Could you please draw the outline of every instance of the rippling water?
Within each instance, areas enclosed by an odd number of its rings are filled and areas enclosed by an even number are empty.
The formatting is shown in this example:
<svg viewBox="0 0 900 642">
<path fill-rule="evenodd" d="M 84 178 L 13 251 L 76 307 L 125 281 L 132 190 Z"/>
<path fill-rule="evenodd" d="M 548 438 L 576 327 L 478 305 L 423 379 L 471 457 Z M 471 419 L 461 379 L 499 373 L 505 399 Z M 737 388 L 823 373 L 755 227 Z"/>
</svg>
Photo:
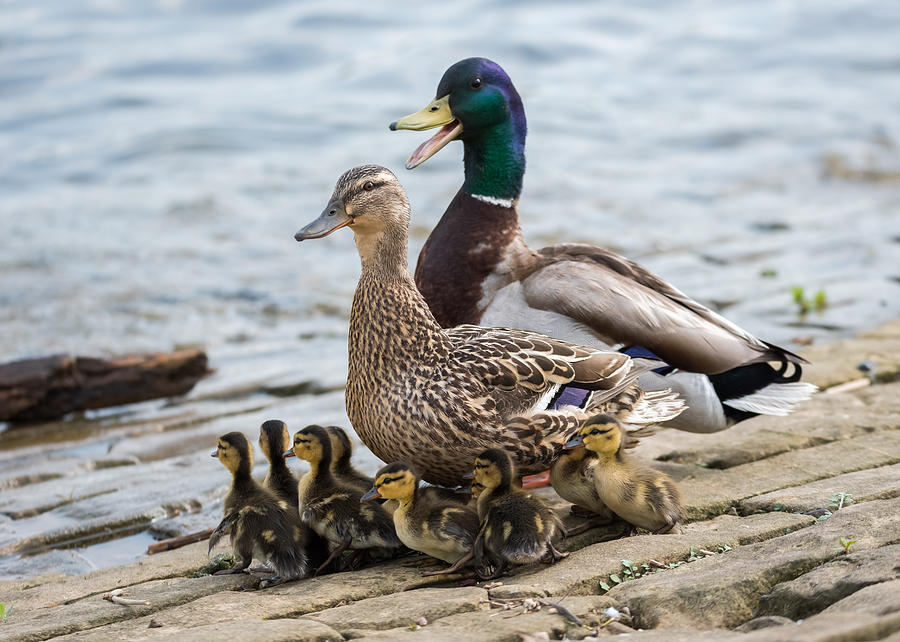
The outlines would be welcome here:
<svg viewBox="0 0 900 642">
<path fill-rule="evenodd" d="M 529 121 L 528 170 L 520 210 L 526 237 L 534 246 L 563 240 L 599 243 L 626 253 L 771 342 L 840 337 L 900 314 L 900 47 L 900 3 L 854 2 L 559 2 L 549 9 L 543 3 L 462 1 L 436 6 L 415 2 L 153 2 L 44 0 L 0 3 L 0 359 L 59 352 L 112 353 L 196 344 L 206 347 L 221 377 L 237 381 L 251 373 L 338 380 L 343 377 L 347 315 L 359 268 L 350 233 L 297 245 L 292 233 L 319 213 L 339 173 L 356 164 L 376 162 L 394 169 L 408 189 L 413 208 L 412 258 L 462 181 L 461 146 L 455 143 L 413 173 L 402 169 L 407 156 L 426 134 L 387 131 L 388 122 L 427 104 L 445 68 L 460 58 L 481 54 L 503 64 L 523 96 Z M 827 292 L 828 309 L 800 317 L 791 298 L 791 286 Z M 308 420 L 343 415 L 339 396 L 332 396 Z"/>
</svg>

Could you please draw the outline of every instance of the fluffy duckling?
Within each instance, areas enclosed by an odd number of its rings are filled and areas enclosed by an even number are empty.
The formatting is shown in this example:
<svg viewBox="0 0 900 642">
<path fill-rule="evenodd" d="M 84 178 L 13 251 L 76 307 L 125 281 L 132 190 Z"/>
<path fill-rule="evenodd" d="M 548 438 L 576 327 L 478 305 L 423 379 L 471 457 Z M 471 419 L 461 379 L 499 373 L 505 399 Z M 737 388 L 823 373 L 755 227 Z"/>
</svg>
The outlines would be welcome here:
<svg viewBox="0 0 900 642">
<path fill-rule="evenodd" d="M 262 424 L 260 429 L 259 444 L 261 450 L 269 463 L 269 468 L 263 484 L 267 488 L 271 490 L 277 495 L 289 502 L 290 506 L 294 507 L 298 506 L 297 479 L 288 467 L 282 455 L 291 443 L 286 424 L 279 420 L 268 420 Z"/>
<path fill-rule="evenodd" d="M 564 452 L 554 463 L 550 471 L 550 483 L 559 496 L 573 504 L 571 513 L 583 517 L 589 517 L 589 521 L 568 531 L 569 536 L 581 533 L 589 529 L 612 521 L 614 515 L 601 499 L 597 490 L 594 475 L 594 471 L 599 461 L 597 455 L 580 445 L 569 442 L 564 447 Z"/>
<path fill-rule="evenodd" d="M 372 487 L 373 479 L 355 468 L 351 461 L 353 450 L 352 444 L 346 431 L 338 426 L 328 426 L 324 428 L 331 439 L 332 455 L 331 472 L 340 480 L 359 489 L 364 493 Z"/>
<path fill-rule="evenodd" d="M 360 505 L 363 491 L 337 478 L 331 471 L 333 453 L 329 433 L 320 426 L 312 425 L 301 430 L 294 435 L 292 450 L 285 452 L 284 457 L 296 456 L 309 462 L 311 470 L 300 479 L 298 486 L 299 508 L 301 521 L 335 546 L 328 558 L 316 570 L 317 575 L 323 570 L 346 549 L 363 550 L 373 548 L 395 549 L 401 545 L 394 528 L 392 516 L 383 506 L 376 504 Z"/>
<path fill-rule="evenodd" d="M 518 473 L 509 454 L 499 449 L 490 449 L 481 453 L 475 460 L 474 482 L 481 485 L 477 506 L 482 525 L 474 546 L 474 553 L 480 565 L 479 573 L 483 579 L 490 579 L 500 576 L 509 564 L 528 564 L 547 558 L 554 562 L 568 556 L 555 548 L 552 541 L 558 533 L 563 532 L 563 526 L 557 515 L 534 496 L 513 485 Z"/>
<path fill-rule="evenodd" d="M 581 428 L 575 438 L 566 445 L 575 447 L 582 445 L 597 455 L 598 463 L 594 470 L 594 480 L 598 496 L 613 512 L 634 526 L 658 533 L 668 533 L 684 518 L 684 511 L 680 490 L 670 476 L 651 468 L 642 466 L 632 461 L 625 452 L 623 445 L 623 430 L 620 423 L 610 415 L 600 414 L 589 418 Z"/>
<path fill-rule="evenodd" d="M 366 501 L 379 497 L 395 500 L 399 503 L 393 515 L 396 532 L 403 544 L 409 548 L 454 565 L 447 570 L 428 574 L 442 574 L 455 571 L 470 559 L 474 541 L 479 529 L 479 517 L 475 510 L 460 504 L 458 500 L 445 500 L 435 493 L 430 493 L 419 485 L 420 479 L 409 464 L 402 462 L 394 462 L 383 467 L 377 472 L 374 485 L 361 499 Z"/>
<path fill-rule="evenodd" d="M 264 587 L 303 577 L 308 573 L 307 557 L 305 552 L 308 530 L 287 502 L 254 480 L 251 475 L 253 459 L 252 446 L 241 432 L 230 432 L 218 438 L 217 450 L 212 453 L 233 475 L 232 485 L 224 503 L 225 517 L 209 540 L 209 551 L 215 546 L 230 526 L 234 555 L 241 560 L 230 569 L 217 572 L 217 574 L 241 573 L 249 566 L 253 557 L 268 562 L 276 576 L 261 583 Z"/>
</svg>

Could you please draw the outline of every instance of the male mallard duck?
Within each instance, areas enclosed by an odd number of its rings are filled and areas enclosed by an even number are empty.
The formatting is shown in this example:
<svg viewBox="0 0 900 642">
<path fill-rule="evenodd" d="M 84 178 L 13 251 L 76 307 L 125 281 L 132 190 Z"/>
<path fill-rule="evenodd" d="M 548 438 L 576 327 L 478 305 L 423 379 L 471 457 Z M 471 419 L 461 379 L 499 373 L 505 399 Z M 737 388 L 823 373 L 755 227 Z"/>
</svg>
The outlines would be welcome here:
<svg viewBox="0 0 900 642">
<path fill-rule="evenodd" d="M 252 446 L 241 432 L 231 432 L 219 437 L 216 451 L 212 453 L 233 475 L 232 485 L 224 503 L 225 518 L 210 538 L 209 551 L 215 546 L 227 529 L 231 527 L 231 539 L 235 555 L 241 560 L 230 569 L 219 571 L 215 574 L 239 573 L 248 568 L 254 556 L 270 565 L 277 576 L 262 583 L 263 588 L 307 575 L 307 558 L 305 553 L 307 529 L 286 501 L 254 480 L 251 474 L 253 461 Z"/>
<path fill-rule="evenodd" d="M 613 519 L 614 515 L 601 499 L 597 491 L 594 474 L 595 469 L 599 461 L 594 453 L 583 447 L 569 447 L 570 442 L 565 445 L 565 450 L 553 464 L 550 470 L 550 483 L 558 495 L 573 504 L 572 512 L 583 517 L 591 517 L 589 521 L 568 531 L 568 535 L 575 535 L 592 527 L 606 523 Z"/>
<path fill-rule="evenodd" d="M 563 526 L 557 515 L 537 498 L 514 485 L 516 474 L 515 466 L 508 453 L 499 449 L 490 449 L 481 453 L 475 460 L 474 481 L 483 487 L 478 497 L 478 511 L 482 524 L 474 548 L 475 557 L 481 568 L 490 568 L 494 572 L 482 575 L 483 579 L 491 579 L 500 575 L 509 564 L 528 564 L 547 558 L 554 562 L 569 555 L 557 550 L 553 544 L 553 538 L 564 532 Z"/>
<path fill-rule="evenodd" d="M 399 503 L 393 514 L 395 528 L 400 539 L 407 547 L 452 564 L 456 564 L 471 552 L 480 523 L 478 515 L 474 510 L 455 501 L 442 500 L 437 495 L 426 493 L 419 483 L 419 478 L 410 465 L 404 462 L 394 462 L 383 467 L 377 472 L 374 485 L 361 499 L 365 501 L 380 497 L 395 500 Z M 455 570 L 457 566 L 451 566 L 451 570 Z"/>
<path fill-rule="evenodd" d="M 565 441 L 591 413 L 615 407 L 632 424 L 650 424 L 675 417 L 682 408 L 682 402 L 668 392 L 644 395 L 634 383 L 642 369 L 627 355 L 567 343 L 531 332 L 468 325 L 446 330 L 438 325 L 409 273 L 406 260 L 409 205 L 402 187 L 390 171 L 380 166 L 363 166 L 348 171 L 338 180 L 331 200 L 319 218 L 294 235 L 297 240 L 321 238 L 344 226 L 352 227 L 363 267 L 352 305 L 349 335 L 349 363 L 346 396 L 347 413 L 357 434 L 377 457 L 390 461 L 402 458 L 416 462 L 427 482 L 456 486 L 466 471 L 466 464 L 487 447 L 502 446 L 511 452 L 525 474 L 546 471 Z M 555 403 L 563 408 L 548 411 Z"/>
<path fill-rule="evenodd" d="M 594 470 L 594 479 L 599 497 L 610 509 L 630 524 L 657 533 L 668 533 L 684 518 L 684 512 L 680 490 L 673 480 L 666 474 L 651 468 L 638 465 L 627 456 L 623 448 L 623 431 L 619 422 L 609 415 L 602 414 L 589 418 L 573 440 L 566 445 L 573 447 L 583 446 L 598 455 L 598 463 Z"/>
<path fill-rule="evenodd" d="M 297 432 L 294 436 L 292 449 L 284 453 L 285 457 L 296 456 L 309 462 L 310 470 L 301 478 L 298 487 L 300 517 L 303 522 L 335 546 L 328 558 L 316 570 L 317 575 L 323 570 L 346 549 L 363 550 L 374 548 L 394 549 L 401 545 L 394 528 L 391 514 L 379 504 L 361 505 L 362 490 L 337 479 L 331 470 L 332 454 L 331 440 L 328 433 L 321 426 L 311 425 Z"/>
<path fill-rule="evenodd" d="M 696 432 L 715 432 L 756 414 L 785 415 L 815 391 L 814 385 L 799 382 L 803 357 L 763 341 L 695 301 L 644 268 L 615 253 L 590 245 L 564 244 L 532 251 L 522 238 L 516 208 L 524 177 L 526 121 L 521 99 L 503 68 L 484 58 L 468 58 L 449 67 L 438 85 L 437 98 L 421 111 L 393 123 L 391 129 L 425 130 L 441 126 L 438 133 L 415 150 L 406 167 L 412 170 L 456 138 L 464 143 L 465 181 L 420 252 L 415 281 L 439 323 L 445 327 L 470 324 L 520 327 L 585 345 L 621 348 L 626 354 L 656 358 L 661 371 L 643 374 L 640 385 L 646 390 L 672 388 L 686 400 L 689 409 L 668 426 Z M 787 376 L 788 364 L 794 364 L 794 372 Z M 778 370 L 766 362 L 780 362 Z"/>
</svg>

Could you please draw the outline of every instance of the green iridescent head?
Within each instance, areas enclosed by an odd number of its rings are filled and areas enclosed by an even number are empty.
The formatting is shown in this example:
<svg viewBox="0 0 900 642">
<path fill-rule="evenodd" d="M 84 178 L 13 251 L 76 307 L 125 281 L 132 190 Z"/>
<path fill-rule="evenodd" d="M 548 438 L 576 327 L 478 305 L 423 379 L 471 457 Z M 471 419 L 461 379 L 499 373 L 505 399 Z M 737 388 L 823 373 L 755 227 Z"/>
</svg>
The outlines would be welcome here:
<svg viewBox="0 0 900 642">
<path fill-rule="evenodd" d="M 425 130 L 440 127 L 438 133 L 417 148 L 407 161 L 407 168 L 412 169 L 428 159 L 453 140 L 459 139 L 464 142 L 466 179 L 463 188 L 472 195 L 515 201 L 521 191 L 525 165 L 524 149 L 527 126 L 521 99 L 507 74 L 498 64 L 483 58 L 469 58 L 453 64 L 444 74 L 438 86 L 435 100 L 422 110 L 391 124 L 391 129 Z"/>
</svg>

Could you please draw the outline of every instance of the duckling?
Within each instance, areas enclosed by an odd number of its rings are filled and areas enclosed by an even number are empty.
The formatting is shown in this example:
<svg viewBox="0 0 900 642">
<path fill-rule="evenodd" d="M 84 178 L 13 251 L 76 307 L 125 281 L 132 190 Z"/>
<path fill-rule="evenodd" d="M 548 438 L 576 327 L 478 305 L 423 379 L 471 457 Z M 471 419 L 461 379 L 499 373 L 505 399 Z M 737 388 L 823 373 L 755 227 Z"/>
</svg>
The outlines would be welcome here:
<svg viewBox="0 0 900 642">
<path fill-rule="evenodd" d="M 236 557 L 241 561 L 230 569 L 217 572 L 217 574 L 239 573 L 248 568 L 254 556 L 270 564 L 276 575 L 260 584 L 263 588 L 303 577 L 308 573 L 306 549 L 308 531 L 286 501 L 254 480 L 251 475 L 253 459 L 252 446 L 241 432 L 230 432 L 218 438 L 217 449 L 212 454 L 233 474 L 232 485 L 224 503 L 225 518 L 210 538 L 209 551 L 216 545 L 228 527 L 232 527 L 231 540 Z"/>
<path fill-rule="evenodd" d="M 528 564 L 547 558 L 553 563 L 569 555 L 556 549 L 552 541 L 557 534 L 564 531 L 562 523 L 556 514 L 533 495 L 515 486 L 514 481 L 517 477 L 517 470 L 509 454 L 499 449 L 487 449 L 475 459 L 474 481 L 483 487 L 478 496 L 478 511 L 482 524 L 474 546 L 474 554 L 481 567 L 478 572 L 485 579 L 492 579 L 501 575 L 509 564 Z"/>
<path fill-rule="evenodd" d="M 260 429 L 259 444 L 261 450 L 269 463 L 269 468 L 263 484 L 267 488 L 289 503 L 290 508 L 299 518 L 298 505 L 298 480 L 288 467 L 282 454 L 288 447 L 290 443 L 290 437 L 285 422 L 278 420 L 268 420 L 262 424 Z M 329 555 L 328 544 L 326 540 L 306 526 L 308 544 L 306 549 L 309 564 L 317 566 L 323 562 Z M 254 568 L 250 571 L 262 571 L 264 568 Z"/>
<path fill-rule="evenodd" d="M 288 447 L 290 443 L 290 436 L 285 423 L 279 420 L 268 420 L 260 426 L 259 447 L 269 463 L 269 468 L 266 476 L 263 485 L 288 502 L 293 507 L 298 506 L 297 479 L 288 467 L 282 454 Z"/>
<path fill-rule="evenodd" d="M 564 445 L 563 454 L 555 461 L 550 471 L 550 482 L 558 495 L 573 504 L 571 510 L 574 515 L 591 518 L 587 522 L 567 531 L 567 536 L 579 534 L 593 527 L 608 523 L 614 519 L 612 511 L 603 503 L 597 491 L 594 476 L 594 471 L 599 461 L 595 453 L 574 442 L 569 442 Z"/>
<path fill-rule="evenodd" d="M 566 445 L 576 446 L 582 444 L 585 448 L 597 454 L 598 462 L 594 470 L 594 480 L 598 496 L 613 512 L 632 525 L 660 534 L 669 532 L 685 517 L 680 489 L 669 476 L 657 470 L 637 464 L 630 459 L 624 449 L 623 429 L 619 421 L 610 415 L 598 414 L 588 419 L 580 429 L 577 436 Z"/>
<path fill-rule="evenodd" d="M 316 569 L 316 574 L 320 573 L 346 549 L 363 550 L 373 548 L 397 549 L 401 543 L 395 531 L 391 515 L 383 506 L 375 504 L 360 505 L 363 491 L 337 478 L 331 471 L 333 453 L 329 433 L 320 426 L 310 425 L 294 434 L 292 450 L 285 452 L 284 457 L 296 456 L 309 462 L 311 470 L 301 478 L 298 485 L 299 509 L 301 521 L 335 546 L 328 558 Z"/>
<path fill-rule="evenodd" d="M 324 428 L 331 439 L 332 453 L 331 471 L 340 480 L 359 489 L 365 494 L 373 485 L 373 479 L 356 469 L 351 462 L 353 447 L 347 432 L 339 426 L 328 426 Z"/>
<path fill-rule="evenodd" d="M 424 491 L 428 490 L 420 486 L 420 478 L 407 462 L 395 462 L 382 467 L 376 474 L 374 486 L 362 498 L 362 502 L 381 497 L 397 501 L 398 506 L 392 515 L 397 535 L 406 547 L 452 564 L 448 570 L 426 574 L 433 575 L 453 572 L 472 557 L 471 552 L 479 527 L 479 518 L 476 511 L 455 501 L 442 500 L 438 494 Z"/>
</svg>

